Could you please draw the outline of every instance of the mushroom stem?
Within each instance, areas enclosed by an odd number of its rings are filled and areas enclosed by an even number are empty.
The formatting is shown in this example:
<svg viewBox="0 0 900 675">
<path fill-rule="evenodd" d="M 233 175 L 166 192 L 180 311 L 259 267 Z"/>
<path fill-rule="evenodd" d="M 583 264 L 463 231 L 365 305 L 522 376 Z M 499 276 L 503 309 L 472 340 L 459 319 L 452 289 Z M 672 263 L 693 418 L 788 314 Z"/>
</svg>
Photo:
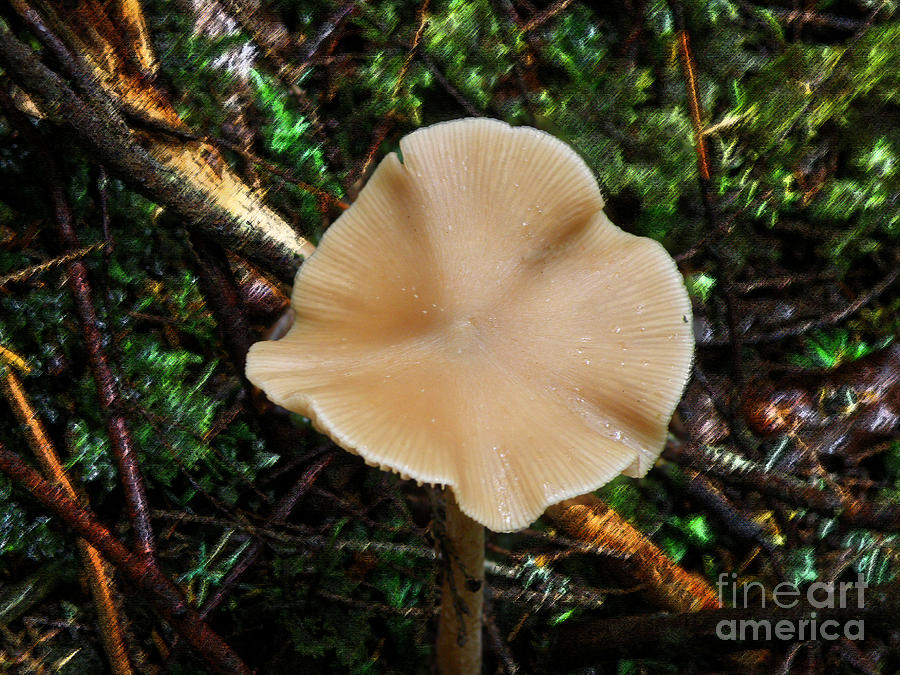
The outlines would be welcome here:
<svg viewBox="0 0 900 675">
<path fill-rule="evenodd" d="M 446 542 L 443 553 L 445 562 L 441 604 L 437 636 L 437 665 L 441 675 L 476 675 L 481 673 L 482 651 L 482 613 L 484 589 L 484 553 L 485 541 L 484 526 L 471 519 L 460 510 L 451 491 L 445 490 L 446 512 Z"/>
</svg>

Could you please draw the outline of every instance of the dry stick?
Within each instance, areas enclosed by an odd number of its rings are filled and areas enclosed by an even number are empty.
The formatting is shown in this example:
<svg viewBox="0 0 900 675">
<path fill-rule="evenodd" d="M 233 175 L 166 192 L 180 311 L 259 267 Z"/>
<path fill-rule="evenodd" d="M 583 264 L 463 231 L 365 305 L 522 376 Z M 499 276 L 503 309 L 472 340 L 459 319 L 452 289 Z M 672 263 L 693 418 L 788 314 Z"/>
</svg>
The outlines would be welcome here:
<svg viewBox="0 0 900 675">
<path fill-rule="evenodd" d="M 357 180 L 361 181 L 367 177 L 379 149 L 394 125 L 394 120 L 389 117 L 379 121 L 373 130 L 372 137 L 368 150 L 362 162 L 354 166 L 345 179 L 345 185 L 349 190 L 351 189 L 358 193 L 359 186 L 355 184 Z"/>
<path fill-rule="evenodd" d="M 139 0 L 120 0 L 116 6 L 118 22 L 122 27 L 133 47 L 135 58 L 145 74 L 155 74 L 159 67 L 151 45 L 152 42 L 144 15 Z"/>
<path fill-rule="evenodd" d="M 335 455 L 331 454 L 321 458 L 310 466 L 296 482 L 289 492 L 282 497 L 277 504 L 272 514 L 266 521 L 263 527 L 270 527 L 284 522 L 296 505 L 303 497 L 321 473 L 334 459 Z M 261 552 L 263 543 L 258 537 L 221 583 L 216 591 L 201 608 L 200 615 L 205 618 L 208 614 L 216 609 L 227 596 L 233 586 L 255 562 Z"/>
<path fill-rule="evenodd" d="M 248 150 L 226 140 L 216 137 L 210 137 L 209 140 L 238 154 L 245 160 L 254 164 L 292 184 L 343 210 L 349 209 L 349 205 L 333 194 L 323 189 L 310 184 L 298 178 L 289 170 L 283 169 Z M 306 256 L 311 255 L 312 249 L 311 244 Z"/>
<path fill-rule="evenodd" d="M 315 37 L 301 44 L 300 39 L 293 36 L 283 24 L 274 20 L 259 3 L 246 0 L 222 0 L 225 9 L 249 35 L 260 49 L 262 61 L 274 68 L 276 75 L 290 90 L 310 124 L 312 137 L 329 150 L 333 150 L 319 115 L 318 108 L 296 83 L 315 57 L 322 46 L 355 8 L 356 2 L 350 2 L 341 7 L 325 21 L 322 28 Z M 296 65 L 291 61 L 295 51 L 302 62 Z"/>
<path fill-rule="evenodd" d="M 900 261 L 891 269 L 874 287 L 863 293 L 840 309 L 830 313 L 821 318 L 808 320 L 767 333 L 741 336 L 743 344 L 764 344 L 777 342 L 788 338 L 802 336 L 810 331 L 822 329 L 839 323 L 855 313 L 860 309 L 876 299 L 900 279 Z M 718 338 L 707 338 L 697 343 L 707 346 L 719 346 L 728 344 L 728 341 Z"/>
<path fill-rule="evenodd" d="M 223 340 L 236 369 L 243 379 L 246 355 L 252 341 L 250 328 L 246 318 L 239 291 L 224 252 L 218 245 L 197 234 L 191 238 L 192 251 L 196 261 L 203 294 L 212 311 L 223 334 Z M 334 456 L 330 455 L 318 460 L 304 473 L 289 492 L 279 501 L 267 522 L 267 526 L 284 522 L 294 507 L 315 481 L 318 476 L 333 460 Z M 247 550 L 216 591 L 202 607 L 201 616 L 205 617 L 223 601 L 234 584 L 254 563 L 262 550 L 262 542 L 258 537 Z M 261 425 L 268 430 L 271 425 Z"/>
<path fill-rule="evenodd" d="M 691 468 L 684 468 L 683 473 L 687 480 L 685 491 L 698 500 L 706 510 L 717 517 L 735 537 L 749 541 L 765 550 L 778 576 L 785 580 L 783 552 L 774 541 L 771 533 L 764 527 L 753 519 L 752 514 L 747 513 L 731 502 L 721 489 L 700 472 Z M 681 482 L 673 469 L 677 469 L 674 464 L 663 463 L 661 472 L 677 485 Z"/>
<path fill-rule="evenodd" d="M 118 675 L 133 672 L 126 649 L 122 621 L 116 605 L 114 584 L 100 553 L 80 537 L 75 543 L 93 596 L 99 619 L 101 639 L 112 671 Z M 45 429 L 18 378 L 10 369 L 0 367 L 0 374 L 5 395 L 17 418 L 25 430 L 29 446 L 45 472 L 73 500 L 79 500 L 77 493 L 59 459 Z"/>
<path fill-rule="evenodd" d="M 484 117 L 483 113 L 478 110 L 473 103 L 469 101 L 452 85 L 434 60 L 420 49 L 419 57 L 433 75 L 435 79 L 445 90 L 448 94 L 456 100 L 469 116 L 476 117 Z M 359 4 L 360 10 L 369 12 L 364 17 L 369 21 L 385 35 L 390 35 L 392 28 L 383 22 L 364 4 Z M 390 43 L 407 51 L 411 50 L 411 45 L 403 40 L 390 37 Z"/>
<path fill-rule="evenodd" d="M 719 229 L 717 225 L 718 218 L 713 203 L 711 184 L 711 170 L 703 128 L 703 113 L 699 95 L 695 63 L 690 46 L 689 34 L 685 27 L 680 5 L 676 5 L 674 12 L 678 29 L 677 38 L 680 58 L 684 76 L 691 120 L 695 138 L 695 150 L 697 155 L 698 177 L 702 203 L 708 230 L 711 232 Z M 733 276 L 730 266 L 714 245 L 710 247 L 710 251 L 716 259 L 720 268 L 720 273 L 725 280 L 724 293 L 735 377 L 739 383 L 743 381 L 743 347 L 741 335 L 738 329 L 739 321 L 735 299 L 732 294 Z"/>
<path fill-rule="evenodd" d="M 220 137 L 206 133 L 198 133 L 154 119 L 132 115 L 128 111 L 124 111 L 125 118 L 139 130 L 156 132 L 169 135 L 181 141 L 193 141 L 206 142 L 221 148 L 227 149 L 237 154 L 245 161 L 260 167 L 266 171 L 301 189 L 314 195 L 318 198 L 343 210 L 348 209 L 350 205 L 328 191 L 301 180 L 290 170 L 281 168 L 257 155 L 247 148 Z"/>
<path fill-rule="evenodd" d="M 307 68 L 315 58 L 324 45 L 329 41 L 333 34 L 357 7 L 357 2 L 353 0 L 341 6 L 323 23 L 322 27 L 310 42 L 305 51 L 303 68 Z"/>
<path fill-rule="evenodd" d="M 72 259 L 66 265 L 68 282 L 72 292 L 102 409 L 107 413 L 107 429 L 128 505 L 130 518 L 141 553 L 149 557 L 154 551 L 152 532 L 142 480 L 137 464 L 136 454 L 125 419 L 121 412 L 121 401 L 117 386 L 103 351 L 103 340 L 84 263 L 79 259 Z M 72 215 L 59 184 L 53 182 L 49 187 L 51 203 L 55 213 L 59 240 L 65 248 L 78 249 L 80 245 L 72 223 Z M 23 119 L 23 115 L 10 105 L 7 92 L 1 90 L 0 100 L 8 115 L 25 135 L 29 136 L 40 150 L 41 139 Z M 43 152 L 51 177 L 54 169 L 53 159 L 49 152 Z M 0 32 L 4 24 L 0 20 Z"/>
<path fill-rule="evenodd" d="M 252 343 L 252 334 L 241 299 L 240 292 L 225 254 L 219 245 L 202 236 L 196 235 L 191 238 L 191 248 L 205 301 L 212 311 L 222 334 L 223 341 L 256 413 L 261 415 L 270 408 L 252 388 L 244 375 L 246 355 Z M 283 432 L 297 433 L 296 428 L 285 419 L 273 416 L 261 421 L 260 426 L 264 440 L 284 454 L 296 451 L 296 444 L 285 441 Z"/>
<path fill-rule="evenodd" d="M 83 248 L 65 254 L 43 262 L 0 277 L 0 289 L 11 282 L 22 282 L 34 276 L 56 267 L 87 256 L 96 251 L 105 248 L 108 242 L 100 241 Z"/>
<path fill-rule="evenodd" d="M 540 48 L 538 41 L 534 35 L 526 29 L 518 13 L 510 0 L 494 0 L 494 3 L 500 6 L 513 28 L 514 42 L 516 37 L 522 37 L 526 46 L 526 51 L 524 59 L 515 47 L 509 49 L 513 56 L 513 72 L 520 94 L 526 105 L 532 126 L 537 126 L 534 100 L 531 91 L 526 83 L 524 75 L 526 69 L 536 78 L 534 71 L 537 60 L 535 54 Z"/>
<path fill-rule="evenodd" d="M 138 458 L 127 421 L 122 411 L 122 401 L 116 380 L 111 370 L 103 347 L 106 337 L 101 332 L 86 268 L 82 261 L 76 260 L 67 264 L 68 283 L 74 298 L 76 311 L 81 327 L 91 369 L 96 385 L 101 409 L 107 416 L 107 430 L 128 506 L 130 520 L 134 529 L 138 553 L 151 559 L 155 552 L 155 548 L 146 495 Z M 74 249 L 78 247 L 78 238 L 73 226 L 71 211 L 58 184 L 53 184 L 50 189 L 50 197 L 56 216 L 58 236 L 65 247 Z"/>
<path fill-rule="evenodd" d="M 695 137 L 695 146 L 699 175 L 705 181 L 710 181 L 711 174 L 705 139 L 703 133 L 702 111 L 699 99 L 694 60 L 691 52 L 689 36 L 686 30 L 682 29 L 678 32 L 678 40 L 679 52 L 686 84 L 690 115 Z"/>
<path fill-rule="evenodd" d="M 789 25 L 795 21 L 803 25 L 809 24 L 817 26 L 824 26 L 846 31 L 855 31 L 866 25 L 865 21 L 847 18 L 831 14 L 807 10 L 790 10 L 767 6 L 764 12 Z M 743 0 L 739 0 L 739 3 L 747 13 L 755 14 L 758 8 Z"/>
<path fill-rule="evenodd" d="M 449 80 L 432 58 L 426 54 L 422 53 L 420 57 L 435 79 L 445 90 L 448 94 L 456 100 L 469 116 L 476 117 L 483 117 L 485 114 L 478 110 L 473 103 L 466 99 L 463 95 Z"/>
<path fill-rule="evenodd" d="M 711 609 L 707 611 L 677 614 L 654 614 L 593 621 L 561 627 L 556 634 L 556 647 L 551 653 L 552 664 L 561 672 L 595 664 L 599 661 L 627 658 L 645 658 L 649 654 L 665 654 L 667 659 L 704 658 L 755 647 L 773 646 L 774 628 L 783 620 L 792 627 L 790 640 L 800 640 L 800 622 L 805 620 L 805 636 L 814 630 L 810 624 L 812 614 L 819 629 L 828 620 L 838 622 L 825 627 L 829 634 L 842 635 L 849 621 L 863 621 L 866 638 L 875 629 L 891 630 L 896 628 L 896 618 L 900 610 L 900 587 L 896 583 L 877 587 L 854 588 L 847 596 L 847 602 L 834 601 L 830 607 L 813 606 L 802 599 L 798 606 L 787 609 L 768 602 L 765 607 Z M 719 639 L 719 630 L 725 630 L 734 639 Z M 859 593 L 863 593 L 864 607 L 858 607 Z M 774 645 L 786 643 L 775 638 Z M 758 622 L 763 625 L 742 623 L 749 621 Z M 850 623 L 851 630 L 860 626 Z"/>
<path fill-rule="evenodd" d="M 67 130 L 82 145 L 90 148 L 100 161 L 139 191 L 168 206 L 190 226 L 199 229 L 276 272 L 282 279 L 292 279 L 300 262 L 310 251 L 310 245 L 293 231 L 288 224 L 272 215 L 262 219 L 254 213 L 229 210 L 211 197 L 200 184 L 193 184 L 177 171 L 160 161 L 138 143 L 136 137 L 110 99 L 101 92 L 85 89 L 87 100 L 74 92 L 62 78 L 43 64 L 37 54 L 14 35 L 4 20 L 0 19 L 0 64 L 9 76 L 33 98 L 48 118 Z M 39 26 L 34 29 L 38 35 L 48 40 L 54 36 Z"/>
<path fill-rule="evenodd" d="M 511 651 L 501 635 L 495 619 L 495 615 L 493 610 L 494 600 L 497 594 L 491 593 L 486 593 L 485 622 L 485 627 L 492 646 L 497 656 L 501 667 L 497 669 L 501 675 L 519 675 L 520 669 L 513 657 Z"/>
<path fill-rule="evenodd" d="M 594 546 L 601 552 L 609 550 L 627 555 L 634 564 L 628 570 L 647 585 L 648 590 L 657 602 L 670 609 L 677 611 L 695 611 L 719 606 L 717 597 L 711 586 L 702 578 L 688 573 L 643 534 L 636 529 L 615 511 L 593 495 L 585 495 L 550 506 L 545 513 L 558 527 L 570 535 Z"/>
<path fill-rule="evenodd" d="M 900 259 L 897 259 L 893 269 L 878 283 L 871 289 L 843 308 L 820 319 L 807 321 L 756 337 L 750 341 L 756 343 L 763 343 L 776 342 L 786 338 L 802 335 L 810 331 L 836 324 L 848 317 L 879 296 L 894 284 L 900 277 Z"/>
<path fill-rule="evenodd" d="M 0 344 L 0 367 L 6 365 L 15 367 L 25 374 L 27 375 L 31 372 L 31 368 L 25 359 L 20 356 L 16 353 Z"/>
<path fill-rule="evenodd" d="M 77 577 L 68 561 L 58 558 L 41 565 L 24 579 L 4 586 L 0 591 L 0 626 L 6 628 L 15 620 L 30 610 L 49 596 L 61 584 L 77 581 Z M 2 670 L 3 662 L 0 657 L 0 672 L 6 672 Z"/>
<path fill-rule="evenodd" d="M 259 2 L 248 2 L 244 0 L 221 0 L 222 7 L 240 26 L 260 49 L 263 59 L 272 61 L 278 69 L 278 76 L 284 75 L 295 80 L 299 69 L 290 67 L 287 62 L 299 46 L 288 30 L 282 23 L 274 21 L 271 16 Z"/>
<path fill-rule="evenodd" d="M 427 561 L 435 561 L 437 556 L 433 547 L 366 540 L 338 539 L 315 533 L 307 533 L 304 528 L 282 523 L 281 529 L 273 529 L 264 525 L 259 527 L 214 517 L 156 510 L 151 513 L 155 519 L 214 527 L 246 533 L 254 537 L 277 542 L 303 553 L 313 550 L 326 550 L 383 553 L 393 556 L 411 556 Z M 559 605 L 596 609 L 603 606 L 606 595 L 631 593 L 641 589 L 605 589 L 601 590 L 573 585 L 570 578 L 550 571 L 543 565 L 539 581 L 535 583 L 533 576 L 534 567 L 520 563 L 510 566 L 486 560 L 484 566 L 485 574 L 518 584 L 516 589 L 495 587 L 487 590 L 506 600 L 529 606 L 532 610 L 551 609 Z M 586 553 L 597 553 L 597 547 L 578 542 L 570 545 Z M 608 550 L 601 550 L 604 556 L 613 557 L 618 554 Z M 557 536 L 555 543 L 564 543 Z M 290 534 L 291 530 L 299 534 Z"/>
<path fill-rule="evenodd" d="M 751 489 L 757 492 L 775 497 L 781 501 L 832 517 L 839 517 L 847 524 L 879 530 L 900 530 L 900 510 L 888 504 L 878 507 L 860 500 L 840 496 L 792 478 L 765 470 L 760 464 L 736 454 L 689 445 L 678 447 L 668 447 L 663 454 L 666 459 L 718 477 L 727 483 Z"/>
<path fill-rule="evenodd" d="M 532 31 L 541 26 L 556 15 L 568 7 L 572 2 L 572 0 L 559 0 L 532 19 L 524 26 L 523 31 L 526 33 Z"/>
<path fill-rule="evenodd" d="M 420 41 L 427 23 L 429 4 L 429 0 L 423 0 L 417 12 L 418 22 L 418 26 L 413 38 L 413 41 L 399 73 L 393 92 L 392 98 L 396 99 L 412 62 L 418 52 Z"/>
<path fill-rule="evenodd" d="M 224 252 L 220 246 L 204 237 L 199 235 L 190 237 L 190 246 L 199 276 L 200 286 L 205 302 L 212 311 L 233 365 L 244 385 L 248 386 L 245 376 L 246 355 L 253 341 L 252 332 L 241 301 L 240 294 Z"/>
<path fill-rule="evenodd" d="M 62 486 L 52 484 L 21 460 L 19 456 L 0 445 L 0 469 L 76 533 L 86 540 L 143 592 L 163 618 L 172 626 L 215 671 L 228 674 L 243 673 L 248 674 L 252 672 L 220 636 L 212 630 L 184 598 L 177 588 L 156 565 L 148 563 L 146 558 L 131 551 L 115 538 L 106 527 L 68 495 Z"/>
<path fill-rule="evenodd" d="M 786 274 L 765 278 L 754 279 L 746 282 L 735 282 L 734 287 L 735 291 L 742 294 L 748 294 L 761 289 L 773 289 L 779 291 L 783 290 L 792 285 L 797 284 L 810 284 L 818 282 L 835 281 L 837 274 L 833 271 L 825 271 L 827 272 Z"/>
</svg>

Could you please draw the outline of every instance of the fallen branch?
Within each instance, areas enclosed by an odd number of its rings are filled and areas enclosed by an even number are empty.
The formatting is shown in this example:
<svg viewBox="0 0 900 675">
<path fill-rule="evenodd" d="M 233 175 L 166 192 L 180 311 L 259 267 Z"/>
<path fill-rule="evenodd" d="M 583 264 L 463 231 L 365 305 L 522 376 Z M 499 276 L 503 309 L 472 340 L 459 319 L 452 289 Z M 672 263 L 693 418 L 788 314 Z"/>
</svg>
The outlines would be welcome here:
<svg viewBox="0 0 900 675">
<path fill-rule="evenodd" d="M 864 589 L 864 608 L 857 607 L 856 589 L 851 593 L 852 601 L 845 604 L 849 607 L 819 607 L 810 605 L 802 594 L 796 607 L 783 609 L 769 602 L 766 607 L 712 609 L 693 613 L 657 614 L 598 620 L 561 627 L 554 635 L 556 646 L 550 656 L 555 670 L 568 670 L 595 664 L 600 661 L 628 658 L 643 658 L 660 653 L 666 661 L 703 657 L 805 640 L 800 635 L 800 622 L 805 621 L 804 627 L 807 637 L 814 629 L 810 623 L 815 618 L 819 640 L 823 637 L 822 630 L 843 636 L 842 629 L 850 622 L 863 622 L 866 637 L 874 629 L 892 629 L 896 627 L 896 617 L 900 609 L 900 586 L 892 585 Z M 783 621 L 792 628 L 791 638 L 778 640 L 778 624 Z M 766 624 L 776 629 L 769 629 L 767 638 Z M 823 628 L 823 623 L 836 621 Z M 781 635 L 788 635 L 785 627 Z"/>
<path fill-rule="evenodd" d="M 292 279 L 301 260 L 312 252 L 312 246 L 296 233 L 291 226 L 263 203 L 262 199 L 234 175 L 214 147 L 200 141 L 188 142 L 137 131 L 129 126 L 109 93 L 96 86 L 76 93 L 61 76 L 44 65 L 37 54 L 14 35 L 5 21 L 0 18 L 0 66 L 30 97 L 44 115 L 98 157 L 99 161 L 140 192 L 172 209 L 188 226 L 196 228 L 273 271 L 286 281 Z M 34 30 L 47 40 L 55 36 L 46 27 Z M 65 48 L 57 39 L 56 48 Z M 76 57 L 67 50 L 70 61 Z"/>
<path fill-rule="evenodd" d="M 108 435 L 129 509 L 129 515 L 134 531 L 139 553 L 144 556 L 154 556 L 155 549 L 143 479 L 128 423 L 122 411 L 122 402 L 116 379 L 112 373 L 103 346 L 107 337 L 102 334 L 85 265 L 81 260 L 72 260 L 66 265 L 68 279 L 88 356 L 91 370 L 96 386 L 101 410 L 106 414 Z M 58 237 L 67 248 L 76 249 L 79 245 L 73 225 L 71 210 L 58 183 L 50 186 L 50 197 L 56 217 Z"/>
<path fill-rule="evenodd" d="M 86 540 L 117 568 L 119 572 L 141 590 L 159 613 L 216 672 L 231 674 L 250 674 L 251 670 L 219 635 L 213 631 L 192 606 L 188 604 L 178 589 L 152 561 L 129 550 L 119 541 L 91 514 L 70 497 L 62 486 L 51 484 L 36 471 L 23 462 L 19 456 L 0 445 L 0 470 L 76 533 Z"/>
<path fill-rule="evenodd" d="M 616 512 L 596 497 L 590 494 L 564 501 L 547 509 L 545 515 L 567 534 L 593 546 L 599 551 L 611 551 L 625 555 L 631 564 L 628 569 L 638 579 L 644 583 L 655 601 L 667 608 L 679 611 L 695 611 L 718 606 L 718 598 L 710 585 L 701 577 L 688 573 L 643 534 L 636 529 Z"/>
<path fill-rule="evenodd" d="M 731 484 L 749 488 L 757 492 L 775 497 L 787 503 L 801 507 L 832 517 L 838 517 L 848 524 L 882 530 L 900 530 L 900 511 L 894 505 L 886 504 L 879 506 L 860 500 L 843 498 L 839 495 L 789 477 L 767 471 L 758 463 L 726 450 L 685 445 L 678 448 L 668 447 L 662 456 L 679 464 L 689 466 L 701 472 L 707 472 Z"/>
<path fill-rule="evenodd" d="M 76 542 L 80 559 L 93 597 L 99 620 L 99 631 L 111 671 L 117 675 L 122 675 L 134 672 L 129 661 L 124 635 L 123 623 L 117 608 L 115 584 L 97 550 L 80 537 Z M 71 499 L 78 500 L 78 495 L 59 459 L 39 417 L 18 378 L 12 370 L 0 367 L 0 376 L 4 393 L 19 422 L 23 426 L 28 444 L 46 475 L 62 488 Z"/>
</svg>

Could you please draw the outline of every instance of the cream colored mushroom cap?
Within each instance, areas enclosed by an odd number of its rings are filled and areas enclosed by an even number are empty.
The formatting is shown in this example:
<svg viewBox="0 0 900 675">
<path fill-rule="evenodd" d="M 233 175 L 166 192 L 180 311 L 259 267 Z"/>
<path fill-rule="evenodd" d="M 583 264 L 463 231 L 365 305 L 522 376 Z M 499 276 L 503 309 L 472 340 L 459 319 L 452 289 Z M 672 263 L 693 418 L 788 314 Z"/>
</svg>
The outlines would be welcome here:
<svg viewBox="0 0 900 675">
<path fill-rule="evenodd" d="M 318 249 L 298 271 L 292 299 L 296 322 L 283 340 L 255 343 L 247 358 L 247 377 L 277 404 L 304 415 L 342 447 L 379 466 L 425 482 L 451 486 L 462 512 L 495 531 L 512 531 L 529 525 L 551 504 L 598 488 L 619 474 L 643 476 L 662 450 L 670 418 L 688 377 L 693 351 L 690 302 L 673 260 L 657 242 L 625 233 L 607 219 L 597 181 L 573 149 L 544 132 L 485 119 L 464 119 L 417 130 L 400 141 L 402 159 L 391 153 L 381 162 L 356 201 L 326 232 Z"/>
</svg>

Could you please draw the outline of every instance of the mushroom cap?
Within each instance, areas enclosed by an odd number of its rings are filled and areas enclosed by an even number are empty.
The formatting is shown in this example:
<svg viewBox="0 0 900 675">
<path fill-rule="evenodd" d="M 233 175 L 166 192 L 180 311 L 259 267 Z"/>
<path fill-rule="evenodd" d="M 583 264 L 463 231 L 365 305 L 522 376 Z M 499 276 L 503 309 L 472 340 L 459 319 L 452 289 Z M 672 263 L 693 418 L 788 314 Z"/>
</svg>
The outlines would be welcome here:
<svg viewBox="0 0 900 675">
<path fill-rule="evenodd" d="M 297 275 L 292 299 L 296 322 L 283 339 L 254 344 L 247 357 L 247 377 L 275 403 L 304 415 L 338 444 L 374 464 L 420 481 L 451 486 L 462 512 L 495 531 L 513 531 L 531 524 L 550 504 L 594 490 L 618 475 L 643 476 L 662 450 L 670 418 L 688 377 L 693 353 L 690 301 L 674 262 L 658 242 L 623 232 L 606 218 L 598 185 L 588 167 L 571 148 L 546 133 L 489 119 L 463 119 L 419 129 L 399 141 L 402 159 L 393 153 L 383 159 L 353 205 L 335 221 Z"/>
</svg>

